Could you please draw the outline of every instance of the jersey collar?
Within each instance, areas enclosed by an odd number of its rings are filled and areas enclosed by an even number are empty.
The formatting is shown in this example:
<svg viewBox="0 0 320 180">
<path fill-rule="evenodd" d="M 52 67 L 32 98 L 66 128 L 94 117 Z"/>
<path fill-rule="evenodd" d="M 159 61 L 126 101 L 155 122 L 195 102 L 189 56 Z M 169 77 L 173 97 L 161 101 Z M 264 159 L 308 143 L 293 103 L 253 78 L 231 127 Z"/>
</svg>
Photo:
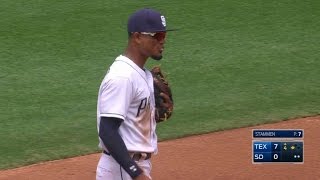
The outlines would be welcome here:
<svg viewBox="0 0 320 180">
<path fill-rule="evenodd" d="M 130 59 L 127 57 L 123 55 L 121 55 L 117 57 L 116 60 L 120 60 L 126 62 L 128 64 L 138 72 L 142 77 L 146 79 L 146 75 L 145 68 L 142 69 L 137 65 Z"/>
</svg>

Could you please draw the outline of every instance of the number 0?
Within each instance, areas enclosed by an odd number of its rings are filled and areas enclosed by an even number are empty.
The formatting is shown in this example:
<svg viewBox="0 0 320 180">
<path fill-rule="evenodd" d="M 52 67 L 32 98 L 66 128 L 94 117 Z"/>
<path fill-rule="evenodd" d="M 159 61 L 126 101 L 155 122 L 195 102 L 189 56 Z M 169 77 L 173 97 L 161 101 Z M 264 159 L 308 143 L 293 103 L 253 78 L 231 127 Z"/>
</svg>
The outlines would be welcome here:
<svg viewBox="0 0 320 180">
<path fill-rule="evenodd" d="M 274 154 L 273 157 L 274 159 L 278 159 L 278 154 Z"/>
</svg>

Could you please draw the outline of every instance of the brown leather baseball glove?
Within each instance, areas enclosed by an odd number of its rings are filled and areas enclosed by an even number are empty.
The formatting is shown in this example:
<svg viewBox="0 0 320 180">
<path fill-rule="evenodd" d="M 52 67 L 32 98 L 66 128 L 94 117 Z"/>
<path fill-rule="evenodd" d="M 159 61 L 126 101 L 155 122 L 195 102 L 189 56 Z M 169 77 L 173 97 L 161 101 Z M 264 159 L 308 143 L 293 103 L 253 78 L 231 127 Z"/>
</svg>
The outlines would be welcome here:
<svg viewBox="0 0 320 180">
<path fill-rule="evenodd" d="M 173 110 L 173 102 L 172 93 L 170 88 L 168 82 L 163 75 L 159 66 L 156 66 L 151 69 L 152 76 L 153 74 L 154 86 L 154 92 L 156 108 L 155 117 L 157 123 L 162 122 L 167 120 L 171 117 Z"/>
</svg>

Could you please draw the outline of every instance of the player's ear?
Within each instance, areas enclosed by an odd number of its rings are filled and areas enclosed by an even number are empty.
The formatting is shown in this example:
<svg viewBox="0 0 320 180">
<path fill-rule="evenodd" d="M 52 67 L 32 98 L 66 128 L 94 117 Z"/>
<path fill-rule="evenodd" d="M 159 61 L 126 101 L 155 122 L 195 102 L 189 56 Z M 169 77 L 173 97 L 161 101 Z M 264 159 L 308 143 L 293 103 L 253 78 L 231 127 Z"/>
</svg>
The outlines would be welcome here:
<svg viewBox="0 0 320 180">
<path fill-rule="evenodd" d="M 131 37 L 134 42 L 138 44 L 141 44 L 142 38 L 141 40 L 142 37 L 140 33 L 136 32 L 135 32 L 133 33 L 132 33 Z"/>
</svg>

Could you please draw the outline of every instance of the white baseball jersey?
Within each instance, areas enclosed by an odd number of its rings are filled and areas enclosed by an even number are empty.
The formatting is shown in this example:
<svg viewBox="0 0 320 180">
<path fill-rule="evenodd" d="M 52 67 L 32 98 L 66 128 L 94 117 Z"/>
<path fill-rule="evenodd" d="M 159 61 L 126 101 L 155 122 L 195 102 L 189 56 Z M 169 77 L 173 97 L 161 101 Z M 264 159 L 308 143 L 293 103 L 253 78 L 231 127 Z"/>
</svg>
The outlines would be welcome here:
<svg viewBox="0 0 320 180">
<path fill-rule="evenodd" d="M 119 129 L 119 133 L 129 151 L 138 152 L 145 152 L 156 153 L 157 149 L 156 122 L 154 117 L 155 109 L 154 91 L 152 74 L 149 70 L 140 68 L 130 59 L 121 55 L 116 58 L 102 82 L 99 91 L 97 109 L 97 126 L 99 132 L 100 118 L 103 117 L 112 117 L 119 118 L 124 120 Z M 107 150 L 100 138 L 99 139 L 99 147 L 103 149 Z"/>
</svg>

